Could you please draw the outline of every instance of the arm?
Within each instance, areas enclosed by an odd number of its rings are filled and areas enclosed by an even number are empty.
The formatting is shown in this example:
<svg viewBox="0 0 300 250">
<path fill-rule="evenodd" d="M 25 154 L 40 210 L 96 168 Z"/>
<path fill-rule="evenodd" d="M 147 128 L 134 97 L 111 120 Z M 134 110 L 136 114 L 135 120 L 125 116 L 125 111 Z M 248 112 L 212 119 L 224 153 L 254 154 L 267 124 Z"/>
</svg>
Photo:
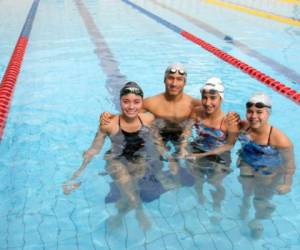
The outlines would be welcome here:
<svg viewBox="0 0 300 250">
<path fill-rule="evenodd" d="M 149 97 L 144 99 L 143 102 L 143 107 L 141 111 L 141 113 L 149 112 L 153 113 L 152 110 L 154 106 L 155 108 L 155 96 L 151 97 Z"/>
<path fill-rule="evenodd" d="M 294 173 L 295 173 L 295 163 L 294 158 L 293 147 L 290 148 L 280 149 L 280 152 L 283 158 L 284 163 L 283 178 L 283 183 L 277 186 L 276 188 L 279 194 L 283 194 L 287 193 L 291 191 L 291 187 Z"/>
<path fill-rule="evenodd" d="M 165 158 L 167 150 L 166 152 L 166 150 L 165 145 L 161 136 L 159 132 L 159 130 L 155 124 L 153 124 L 149 127 L 151 128 L 151 133 L 153 136 L 154 140 L 154 144 L 161 157 Z"/>
<path fill-rule="evenodd" d="M 193 108 L 196 107 L 202 106 L 202 102 L 201 99 L 199 99 L 193 98 L 192 100 L 192 104 Z"/>
<path fill-rule="evenodd" d="M 99 120 L 100 124 L 100 128 L 103 129 L 105 129 L 106 126 L 110 124 L 113 118 L 114 116 L 115 118 L 115 115 L 109 112 L 105 112 L 101 113 Z"/>
<path fill-rule="evenodd" d="M 272 143 L 275 147 L 279 148 L 279 151 L 283 159 L 283 184 L 278 185 L 276 188 L 278 192 L 278 193 L 283 194 L 290 192 L 293 178 L 295 171 L 296 165 L 295 167 L 294 152 L 292 143 L 290 140 L 284 133 L 279 130 L 275 128 L 271 139 L 273 139 Z"/>
<path fill-rule="evenodd" d="M 233 147 L 235 143 L 237 135 L 235 134 L 228 133 L 228 138 L 227 143 L 213 150 L 203 153 L 194 153 L 191 155 L 198 157 L 203 157 L 213 155 L 218 155 L 223 153 L 227 151 L 230 151 Z"/>
<path fill-rule="evenodd" d="M 89 162 L 94 156 L 100 152 L 104 142 L 105 138 L 107 135 L 107 129 L 103 128 L 100 127 L 97 132 L 91 145 L 83 154 L 83 156 L 84 160 Z"/>
<path fill-rule="evenodd" d="M 189 139 L 192 133 L 192 129 L 194 122 L 193 118 L 192 120 L 191 118 L 187 123 L 184 130 L 183 131 L 181 137 L 181 141 L 179 151 L 179 158 L 183 158 L 189 155 L 187 148 L 189 143 L 188 139 Z"/>
<path fill-rule="evenodd" d="M 75 171 L 70 179 L 63 184 L 63 186 L 64 194 L 68 194 L 73 190 L 79 187 L 81 182 L 77 183 L 73 181 L 77 178 L 78 178 L 88 165 L 88 164 L 93 157 L 95 155 L 100 152 L 101 149 L 103 145 L 103 143 L 107 134 L 106 131 L 99 128 L 93 141 L 91 145 L 88 150 L 84 152 L 83 157 L 84 159 L 80 167 Z"/>
</svg>

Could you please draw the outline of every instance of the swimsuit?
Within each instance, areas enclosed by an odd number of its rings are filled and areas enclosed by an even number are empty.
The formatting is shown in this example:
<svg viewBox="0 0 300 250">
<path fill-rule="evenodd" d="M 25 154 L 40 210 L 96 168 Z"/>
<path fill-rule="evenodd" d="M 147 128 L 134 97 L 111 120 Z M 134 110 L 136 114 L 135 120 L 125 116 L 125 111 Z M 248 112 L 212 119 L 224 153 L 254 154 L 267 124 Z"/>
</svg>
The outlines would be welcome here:
<svg viewBox="0 0 300 250">
<path fill-rule="evenodd" d="M 221 130 L 221 128 L 224 118 L 221 122 L 219 129 L 208 127 L 206 126 L 202 123 L 196 123 L 194 126 L 196 134 L 196 138 L 194 140 L 192 144 L 194 149 L 206 152 L 206 151 L 210 151 L 219 147 L 227 143 L 226 142 L 227 137 L 226 133 Z"/>
<path fill-rule="evenodd" d="M 128 160 L 136 160 L 136 159 L 141 157 L 141 156 L 145 155 L 145 150 L 143 150 L 145 146 L 145 142 L 149 136 L 150 131 L 149 130 L 143 123 L 139 116 L 138 118 L 141 124 L 141 128 L 138 130 L 134 132 L 130 132 L 124 131 L 121 127 L 120 120 L 120 116 L 119 118 L 119 130 L 116 135 L 111 136 L 112 148 L 109 152 L 118 157 L 124 157 Z"/>
<path fill-rule="evenodd" d="M 215 149 L 226 144 L 227 134 L 223 131 L 221 129 L 224 119 L 225 118 L 223 118 L 219 127 L 220 128 L 212 128 L 205 125 L 202 122 L 194 124 L 193 132 L 194 134 L 194 139 L 191 144 L 193 153 L 201 153 L 210 151 Z M 228 165 L 230 164 L 231 160 L 230 156 L 230 152 L 226 152 L 219 155 L 213 155 L 204 157 L 204 159 L 215 162 Z"/>
<path fill-rule="evenodd" d="M 242 145 L 242 147 L 239 152 L 239 155 L 241 159 L 249 165 L 256 171 L 260 170 L 262 168 L 266 168 L 266 167 L 270 168 L 279 167 L 282 163 L 282 159 L 278 149 L 270 145 L 270 138 L 272 130 L 271 126 L 268 139 L 268 143 L 265 145 L 258 144 L 249 138 L 249 136 L 245 133 L 240 134 L 239 139 Z"/>
</svg>

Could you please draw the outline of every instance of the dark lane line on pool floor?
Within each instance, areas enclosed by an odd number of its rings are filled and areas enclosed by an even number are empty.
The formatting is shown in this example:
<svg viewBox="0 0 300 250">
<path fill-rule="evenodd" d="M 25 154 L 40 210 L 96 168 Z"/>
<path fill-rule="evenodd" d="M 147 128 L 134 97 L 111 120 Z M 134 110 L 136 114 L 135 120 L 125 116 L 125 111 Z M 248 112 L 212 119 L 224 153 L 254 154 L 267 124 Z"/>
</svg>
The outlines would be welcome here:
<svg viewBox="0 0 300 250">
<path fill-rule="evenodd" d="M 231 45 L 236 47 L 249 56 L 250 56 L 265 64 L 270 67 L 275 71 L 285 76 L 290 79 L 296 84 L 296 83 L 300 84 L 300 75 L 295 71 L 264 55 L 255 50 L 252 49 L 247 45 L 235 39 L 210 25 L 200 20 L 187 15 L 186 14 L 159 2 L 152 0 L 153 3 L 178 15 L 182 17 L 198 27 L 222 40 L 224 40 Z"/>
<path fill-rule="evenodd" d="M 116 93 L 126 81 L 126 76 L 121 73 L 119 67 L 119 63 L 115 58 L 104 38 L 97 26 L 91 14 L 86 6 L 82 0 L 74 0 L 78 9 L 79 13 L 83 20 L 90 37 L 96 48 L 94 52 L 97 56 L 100 62 L 100 66 L 103 71 L 107 76 L 106 83 L 106 87 L 108 91 L 112 98 L 112 101 L 116 109 L 118 109 L 119 103 L 119 97 Z"/>
</svg>

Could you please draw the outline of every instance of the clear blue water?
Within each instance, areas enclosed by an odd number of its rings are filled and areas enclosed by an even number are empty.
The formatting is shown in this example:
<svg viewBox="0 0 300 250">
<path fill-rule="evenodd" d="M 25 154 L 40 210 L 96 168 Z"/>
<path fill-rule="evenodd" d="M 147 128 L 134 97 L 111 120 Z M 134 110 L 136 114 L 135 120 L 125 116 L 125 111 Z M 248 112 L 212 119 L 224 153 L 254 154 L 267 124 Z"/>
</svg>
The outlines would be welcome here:
<svg viewBox="0 0 300 250">
<path fill-rule="evenodd" d="M 194 187 L 181 187 L 165 193 L 152 203 L 144 203 L 144 209 L 152 225 L 151 229 L 145 232 L 139 226 L 133 210 L 124 216 L 122 225 L 117 230 L 108 230 L 106 221 L 117 212 L 114 204 L 105 204 L 104 200 L 109 190 L 110 177 L 97 175 L 104 167 L 103 153 L 110 147 L 107 141 L 101 154 L 93 160 L 81 178 L 82 186 L 67 197 L 62 192 L 62 184 L 82 162 L 81 154 L 90 144 L 97 129 L 99 115 L 103 110 L 117 112 L 117 84 L 111 91 L 107 78 L 115 83 L 116 75 L 103 68 L 113 56 L 113 66 L 122 78 L 139 82 L 148 97 L 164 90 L 163 73 L 166 66 L 175 61 L 183 62 L 188 70 L 188 83 L 185 89 L 187 94 L 198 97 L 201 84 L 212 75 L 223 79 L 226 89 L 224 111 L 236 110 L 244 117 L 244 103 L 253 92 L 263 91 L 271 95 L 273 100 L 272 124 L 285 132 L 295 144 L 296 162 L 299 166 L 300 134 L 298 129 L 300 113 L 299 106 L 207 52 L 184 38 L 138 12 L 121 1 L 103 1 L 93 0 L 83 1 L 106 45 L 105 53 L 110 52 L 109 56 L 101 58 L 95 51 L 97 45 L 88 30 L 79 11 L 84 7 L 71 0 L 62 1 L 42 0 L 39 6 L 15 92 L 3 139 L 0 145 L 0 190 L 1 200 L 0 249 L 190 249 L 298 249 L 300 242 L 300 201 L 299 170 L 295 173 L 292 191 L 284 196 L 274 195 L 272 201 L 277 206 L 271 217 L 263 221 L 264 233 L 260 239 L 252 239 L 247 224 L 254 215 L 254 208 L 250 207 L 249 216 L 244 220 L 240 219 L 239 211 L 243 196 L 235 162 L 238 143 L 233 151 L 232 173 L 223 180 L 226 195 L 221 205 L 221 218 L 218 223 L 211 222 L 214 215 L 210 190 L 215 188 L 206 182 L 203 190 L 207 199 L 204 204 L 200 204 Z M 300 74 L 299 52 L 300 48 L 300 28 L 235 12 L 211 5 L 203 1 L 159 1 L 166 5 L 208 24 L 263 55 L 268 57 Z M 222 49 L 299 91 L 300 82 L 296 82 L 270 66 L 248 55 L 237 47 L 200 28 L 197 24 L 151 1 L 134 1 L 139 5 Z M 6 39 L 0 39 L 0 75 L 2 76 L 31 4 L 30 0 L 22 1 L 0 0 L 0 37 Z M 285 3 L 276 3 L 270 10 L 295 14 L 295 8 L 289 12 Z M 266 9 L 266 1 L 262 1 L 262 9 Z"/>
</svg>

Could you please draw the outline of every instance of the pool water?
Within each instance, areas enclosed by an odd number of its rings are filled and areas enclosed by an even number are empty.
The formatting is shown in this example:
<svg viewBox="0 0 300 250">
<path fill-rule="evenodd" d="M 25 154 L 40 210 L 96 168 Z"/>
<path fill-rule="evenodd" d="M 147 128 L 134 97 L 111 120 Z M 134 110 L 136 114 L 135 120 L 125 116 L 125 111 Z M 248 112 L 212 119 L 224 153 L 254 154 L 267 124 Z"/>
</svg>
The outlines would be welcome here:
<svg viewBox="0 0 300 250">
<path fill-rule="evenodd" d="M 104 111 L 118 112 L 118 90 L 126 80 L 138 81 L 147 97 L 164 91 L 163 74 L 166 66 L 173 62 L 182 62 L 188 70 L 188 82 L 184 91 L 194 97 L 200 97 L 199 89 L 208 77 L 217 76 L 223 80 L 225 88 L 224 111 L 235 110 L 244 118 L 244 104 L 253 92 L 264 91 L 273 98 L 271 123 L 285 132 L 294 142 L 296 165 L 299 165 L 300 136 L 299 127 L 300 110 L 298 105 L 196 45 L 121 0 L 66 0 L 62 1 L 44 0 L 39 4 L 5 130 L 0 146 L 0 187 L 1 201 L 0 249 L 189 249 L 298 249 L 300 244 L 300 195 L 299 170 L 295 173 L 292 191 L 285 195 L 274 195 L 271 202 L 277 207 L 267 219 L 263 220 L 264 231 L 260 238 L 252 238 L 248 224 L 254 217 L 255 210 L 251 201 L 248 216 L 241 218 L 241 207 L 245 202 L 236 164 L 238 143 L 232 153 L 232 172 L 223 179 L 224 195 L 219 212 L 214 209 L 214 191 L 216 187 L 207 181 L 203 184 L 203 194 L 206 199 L 200 202 L 195 186 L 181 186 L 164 193 L 157 199 L 143 204 L 143 209 L 152 227 L 144 231 L 136 218 L 136 211 L 132 210 L 117 221 L 119 225 L 112 229 L 108 223 L 113 220 L 117 210 L 114 203 L 105 203 L 112 179 L 107 175 L 99 175 L 104 169 L 103 153 L 111 146 L 107 140 L 101 153 L 90 164 L 81 177 L 81 186 L 69 195 L 63 195 L 62 185 L 81 164 L 83 151 L 88 148 L 98 128 L 99 114 Z M 300 92 L 298 77 L 300 73 L 299 53 L 300 49 L 300 27 L 295 26 L 221 7 L 209 1 L 157 1 L 138 0 L 133 2 L 139 6 L 210 43 Z M 0 36 L 6 39 L 0 39 L 0 72 L 1 78 L 33 1 L 0 0 Z M 236 3 L 298 19 L 300 6 L 282 1 L 250 1 L 230 1 Z"/>
</svg>

